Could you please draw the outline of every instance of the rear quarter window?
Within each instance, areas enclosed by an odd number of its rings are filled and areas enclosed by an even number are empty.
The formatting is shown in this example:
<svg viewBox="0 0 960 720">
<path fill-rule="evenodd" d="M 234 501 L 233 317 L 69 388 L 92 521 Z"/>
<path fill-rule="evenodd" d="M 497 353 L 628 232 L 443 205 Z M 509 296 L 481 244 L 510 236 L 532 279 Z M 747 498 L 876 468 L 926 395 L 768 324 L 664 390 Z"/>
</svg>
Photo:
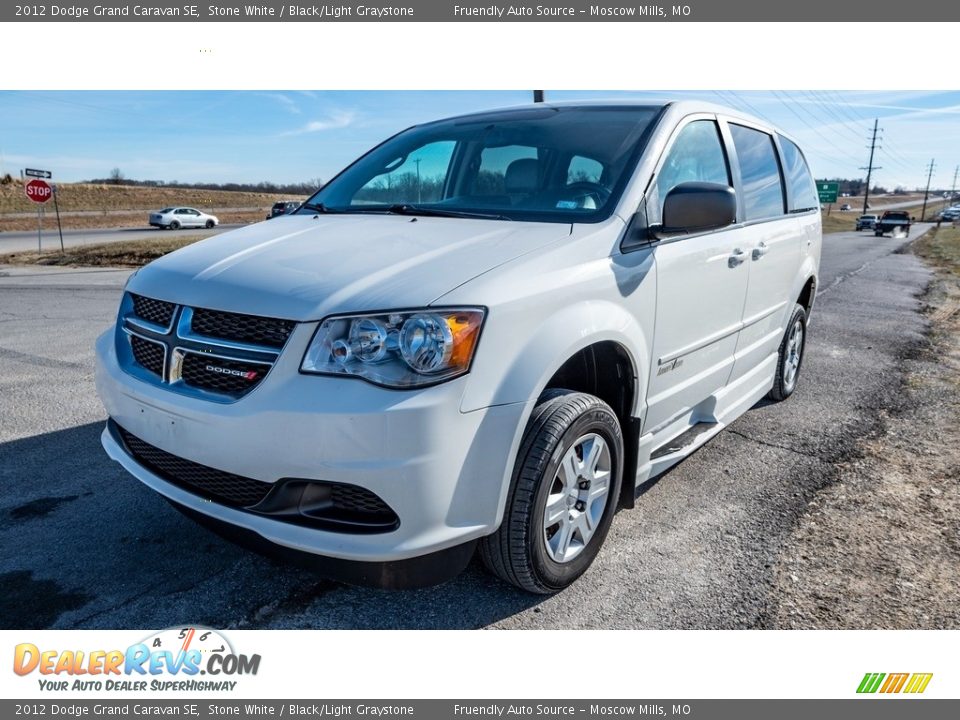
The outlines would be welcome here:
<svg viewBox="0 0 960 720">
<path fill-rule="evenodd" d="M 819 208 L 819 198 L 809 168 L 801 151 L 792 141 L 780 136 L 780 145 L 783 152 L 784 166 L 784 172 L 789 194 L 789 212 L 801 212 Z"/>
</svg>

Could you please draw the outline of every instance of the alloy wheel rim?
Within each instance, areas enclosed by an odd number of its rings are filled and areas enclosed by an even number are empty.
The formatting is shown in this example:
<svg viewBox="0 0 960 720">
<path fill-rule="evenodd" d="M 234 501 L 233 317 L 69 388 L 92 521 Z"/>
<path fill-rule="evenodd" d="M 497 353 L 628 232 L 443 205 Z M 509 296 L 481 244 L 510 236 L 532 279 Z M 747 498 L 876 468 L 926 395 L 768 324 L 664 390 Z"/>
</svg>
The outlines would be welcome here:
<svg viewBox="0 0 960 720">
<path fill-rule="evenodd" d="M 803 346 L 803 327 L 801 322 L 798 318 L 794 323 L 792 327 L 788 338 L 784 360 L 783 373 L 784 383 L 787 390 L 792 390 L 795 384 L 800 364 Z"/>
<path fill-rule="evenodd" d="M 597 433 L 588 433 L 577 439 L 565 453 L 552 480 L 543 515 L 543 536 L 547 553 L 552 560 L 558 563 L 568 563 L 581 554 L 595 536 L 608 502 L 612 469 L 610 448 L 606 441 Z"/>
</svg>

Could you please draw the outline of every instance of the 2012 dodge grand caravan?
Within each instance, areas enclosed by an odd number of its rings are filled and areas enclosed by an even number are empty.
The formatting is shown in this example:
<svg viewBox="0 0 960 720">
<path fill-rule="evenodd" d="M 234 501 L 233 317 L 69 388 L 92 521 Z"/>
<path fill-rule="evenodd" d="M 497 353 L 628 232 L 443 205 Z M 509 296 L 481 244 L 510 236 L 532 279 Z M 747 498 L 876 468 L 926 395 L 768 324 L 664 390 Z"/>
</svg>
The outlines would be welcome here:
<svg viewBox="0 0 960 720">
<path fill-rule="evenodd" d="M 617 507 L 632 506 L 641 485 L 695 450 L 764 396 L 783 401 L 796 387 L 817 280 L 821 240 L 819 202 L 806 161 L 794 141 L 760 121 L 720 107 L 683 102 L 656 106 L 628 104 L 544 105 L 462 116 L 409 128 L 364 155 L 291 214 L 207 239 L 155 261 L 129 278 L 116 325 L 97 340 L 97 387 L 110 418 L 101 439 L 109 456 L 184 512 L 241 542 L 269 547 L 289 557 L 309 558 L 323 573 L 360 583 L 407 588 L 441 581 L 461 572 L 477 548 L 488 569 L 507 581 L 536 594 L 559 591 L 584 573 L 600 550 Z"/>
</svg>

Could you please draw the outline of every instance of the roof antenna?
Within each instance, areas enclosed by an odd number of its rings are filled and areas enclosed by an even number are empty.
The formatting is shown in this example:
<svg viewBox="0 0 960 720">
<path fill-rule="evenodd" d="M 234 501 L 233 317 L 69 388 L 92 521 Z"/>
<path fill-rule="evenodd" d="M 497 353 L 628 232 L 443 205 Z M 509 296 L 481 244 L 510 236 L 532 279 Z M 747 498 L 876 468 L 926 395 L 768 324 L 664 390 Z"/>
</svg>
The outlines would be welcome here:
<svg viewBox="0 0 960 720">
<path fill-rule="evenodd" d="M 544 90 L 533 90 L 533 103 L 544 103 Z"/>
</svg>

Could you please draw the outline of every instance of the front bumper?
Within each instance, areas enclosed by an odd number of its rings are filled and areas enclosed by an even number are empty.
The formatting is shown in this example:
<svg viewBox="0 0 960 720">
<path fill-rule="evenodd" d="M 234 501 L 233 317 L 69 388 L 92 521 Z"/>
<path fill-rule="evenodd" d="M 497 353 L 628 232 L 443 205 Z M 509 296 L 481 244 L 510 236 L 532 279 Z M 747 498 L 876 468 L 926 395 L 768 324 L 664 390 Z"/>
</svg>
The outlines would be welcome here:
<svg viewBox="0 0 960 720">
<path fill-rule="evenodd" d="M 187 511 L 290 550 L 347 561 L 386 563 L 420 557 L 466 544 L 493 532 L 499 524 L 525 404 L 517 403 L 461 413 L 459 407 L 467 377 L 417 391 L 389 391 L 355 379 L 300 375 L 298 346 L 308 341 L 313 328 L 304 324 L 298 327 L 272 370 L 257 388 L 235 403 L 216 403 L 178 394 L 128 375 L 118 364 L 112 327 L 97 340 L 97 390 L 110 417 L 131 433 L 162 450 L 202 465 L 269 483 L 288 478 L 344 483 L 365 487 L 380 496 L 399 516 L 399 526 L 390 532 L 361 535 L 304 527 L 219 504 L 171 483 L 139 464 L 108 430 L 101 438 L 107 453 L 136 478 Z"/>
</svg>

